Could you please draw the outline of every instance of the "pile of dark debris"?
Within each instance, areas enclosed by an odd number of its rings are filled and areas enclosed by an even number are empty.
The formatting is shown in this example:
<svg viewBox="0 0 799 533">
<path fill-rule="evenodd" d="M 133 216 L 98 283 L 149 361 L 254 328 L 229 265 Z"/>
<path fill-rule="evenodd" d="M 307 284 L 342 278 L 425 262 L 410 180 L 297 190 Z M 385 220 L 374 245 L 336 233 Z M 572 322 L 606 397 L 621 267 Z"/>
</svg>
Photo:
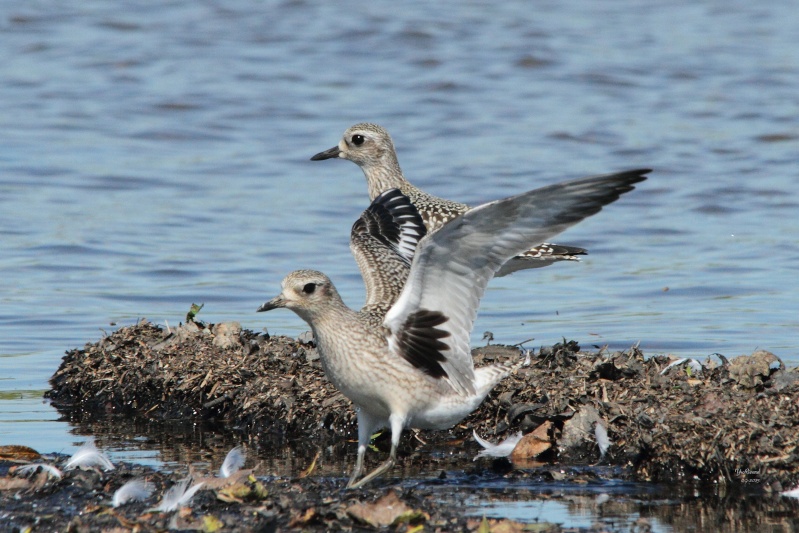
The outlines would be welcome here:
<svg viewBox="0 0 799 533">
<path fill-rule="evenodd" d="M 780 492 L 799 484 L 799 427 L 799 371 L 786 368 L 776 356 L 763 350 L 730 359 L 716 355 L 703 361 L 656 356 L 646 358 L 637 345 L 623 352 L 582 351 L 575 341 L 565 342 L 525 353 L 514 347 L 491 345 L 474 349 L 475 365 L 529 356 L 529 362 L 500 384 L 478 410 L 451 431 L 423 432 L 405 440 L 404 447 L 471 441 L 471 431 L 496 441 L 517 432 L 535 432 L 540 442 L 533 464 L 586 465 L 602 464 L 620 467 L 622 475 L 642 481 L 695 482 L 720 485 L 747 484 L 766 492 Z M 267 434 L 289 440 L 300 439 L 323 443 L 356 438 L 355 415 L 348 401 L 325 379 L 314 343 L 244 330 L 236 323 L 205 324 L 193 321 L 167 330 L 143 319 L 82 348 L 69 351 L 51 380 L 50 399 L 59 410 L 78 417 L 96 417 L 108 412 L 159 420 L 182 418 L 213 420 L 252 435 Z"/>
</svg>

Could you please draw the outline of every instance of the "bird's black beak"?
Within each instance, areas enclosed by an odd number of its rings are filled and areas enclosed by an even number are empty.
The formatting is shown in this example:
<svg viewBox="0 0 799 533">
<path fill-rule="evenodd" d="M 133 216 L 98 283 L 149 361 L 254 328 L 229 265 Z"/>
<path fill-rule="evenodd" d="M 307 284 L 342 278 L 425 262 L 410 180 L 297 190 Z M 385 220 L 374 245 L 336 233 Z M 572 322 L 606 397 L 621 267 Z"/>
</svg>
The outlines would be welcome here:
<svg viewBox="0 0 799 533">
<path fill-rule="evenodd" d="M 263 312 L 268 311 L 274 309 L 281 308 L 285 307 L 285 301 L 281 294 L 260 306 L 255 312 Z"/>
<path fill-rule="evenodd" d="M 338 158 L 341 151 L 338 146 L 334 146 L 334 147 L 319 153 L 310 158 L 313 161 L 324 160 L 332 158 Z"/>
</svg>

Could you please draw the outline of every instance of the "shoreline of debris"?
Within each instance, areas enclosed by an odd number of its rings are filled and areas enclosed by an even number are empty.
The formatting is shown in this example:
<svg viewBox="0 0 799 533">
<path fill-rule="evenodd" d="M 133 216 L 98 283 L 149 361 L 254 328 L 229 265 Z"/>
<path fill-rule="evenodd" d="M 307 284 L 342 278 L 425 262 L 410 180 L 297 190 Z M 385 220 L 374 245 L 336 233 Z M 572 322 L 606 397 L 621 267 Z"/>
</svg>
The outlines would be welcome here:
<svg viewBox="0 0 799 533">
<path fill-rule="evenodd" d="M 751 355 L 701 363 L 694 359 L 675 361 L 663 356 L 647 357 L 635 346 L 623 352 L 583 352 L 574 340 L 532 352 L 531 362 L 504 380 L 472 415 L 450 431 L 421 432 L 424 441 L 434 446 L 472 438 L 472 431 L 494 442 L 520 431 L 526 434 L 538 429 L 536 446 L 527 459 L 551 465 L 581 465 L 602 464 L 623 467 L 634 480 L 672 483 L 686 481 L 725 485 L 748 484 L 766 492 L 780 492 L 799 484 L 799 463 L 796 452 L 799 441 L 799 371 L 787 368 L 774 354 L 760 350 Z M 333 442 L 357 437 L 355 415 L 348 401 L 325 379 L 314 344 L 245 330 L 236 323 L 205 324 L 191 321 L 167 331 L 145 320 L 68 352 L 50 381 L 53 388 L 47 395 L 58 410 L 78 418 L 108 413 L 159 420 L 188 418 L 212 420 L 248 435 Z M 476 366 L 519 358 L 519 348 L 491 345 L 473 350 Z M 405 437 L 403 447 L 419 445 Z"/>
</svg>

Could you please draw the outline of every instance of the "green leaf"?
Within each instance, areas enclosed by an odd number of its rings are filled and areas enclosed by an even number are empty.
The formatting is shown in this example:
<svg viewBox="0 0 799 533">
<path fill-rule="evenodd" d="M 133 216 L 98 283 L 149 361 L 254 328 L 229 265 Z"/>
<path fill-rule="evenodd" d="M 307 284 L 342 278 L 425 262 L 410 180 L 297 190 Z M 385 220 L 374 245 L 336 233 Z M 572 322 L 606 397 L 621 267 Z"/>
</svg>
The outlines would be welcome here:
<svg viewBox="0 0 799 533">
<path fill-rule="evenodd" d="M 196 316 L 204 306 L 204 303 L 199 305 L 199 306 L 193 302 L 189 311 L 186 316 L 186 322 L 193 322 Z"/>
</svg>

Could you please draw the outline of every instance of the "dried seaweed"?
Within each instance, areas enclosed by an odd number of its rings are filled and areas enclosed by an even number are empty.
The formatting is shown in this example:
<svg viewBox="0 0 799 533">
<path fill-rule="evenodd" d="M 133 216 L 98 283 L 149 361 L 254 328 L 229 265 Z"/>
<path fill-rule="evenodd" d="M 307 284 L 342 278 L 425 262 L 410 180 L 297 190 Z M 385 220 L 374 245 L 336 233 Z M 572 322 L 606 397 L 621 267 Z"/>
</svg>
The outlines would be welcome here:
<svg viewBox="0 0 799 533">
<path fill-rule="evenodd" d="M 584 439 L 561 439 L 565 422 L 587 408 L 594 409 L 603 422 L 612 443 L 601 463 L 630 467 L 630 475 L 640 480 L 701 482 L 713 484 L 749 484 L 761 490 L 779 491 L 799 483 L 797 448 L 799 441 L 799 373 L 774 362 L 776 357 L 763 351 L 719 365 L 709 360 L 700 374 L 678 365 L 661 375 L 671 361 L 664 356 L 646 358 L 637 346 L 622 352 L 584 352 L 574 340 L 534 352 L 531 363 L 502 382 L 476 412 L 449 432 L 421 432 L 422 440 L 430 443 L 469 438 L 473 429 L 484 436 L 503 437 L 520 430 L 529 432 L 545 421 L 551 422 L 555 446 L 543 460 L 565 464 L 595 464 L 601 459 L 592 425 Z M 315 346 L 288 338 L 250 332 L 233 323 L 210 325 L 192 322 L 167 330 L 145 321 L 123 328 L 96 342 L 68 352 L 51 381 L 50 397 L 57 408 L 80 417 L 95 417 L 112 412 L 158 420 L 190 418 L 219 421 L 252 434 L 267 433 L 289 439 L 308 437 L 318 440 L 356 437 L 355 415 L 349 403 L 324 377 Z M 476 364 L 519 358 L 519 348 L 492 345 L 474 350 Z M 418 445 L 418 439 L 406 439 L 406 446 Z"/>
</svg>

